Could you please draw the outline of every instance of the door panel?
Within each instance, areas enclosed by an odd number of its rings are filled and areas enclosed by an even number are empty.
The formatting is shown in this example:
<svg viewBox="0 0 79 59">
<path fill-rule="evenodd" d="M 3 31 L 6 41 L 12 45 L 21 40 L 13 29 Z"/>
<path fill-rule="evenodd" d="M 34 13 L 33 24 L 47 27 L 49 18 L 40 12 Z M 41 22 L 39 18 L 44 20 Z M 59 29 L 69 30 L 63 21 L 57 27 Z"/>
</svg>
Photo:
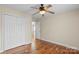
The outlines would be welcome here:
<svg viewBox="0 0 79 59">
<path fill-rule="evenodd" d="M 0 13 L 0 52 L 2 52 L 2 17 Z"/>
<path fill-rule="evenodd" d="M 5 22 L 4 25 L 5 31 L 4 29 L 4 34 L 5 38 L 4 39 L 4 44 L 5 50 L 19 46 L 25 44 L 25 31 L 26 33 L 25 28 L 26 28 L 25 19 L 21 17 L 12 16 L 6 15 L 4 15 L 4 19 L 5 17 L 4 22 Z"/>
</svg>

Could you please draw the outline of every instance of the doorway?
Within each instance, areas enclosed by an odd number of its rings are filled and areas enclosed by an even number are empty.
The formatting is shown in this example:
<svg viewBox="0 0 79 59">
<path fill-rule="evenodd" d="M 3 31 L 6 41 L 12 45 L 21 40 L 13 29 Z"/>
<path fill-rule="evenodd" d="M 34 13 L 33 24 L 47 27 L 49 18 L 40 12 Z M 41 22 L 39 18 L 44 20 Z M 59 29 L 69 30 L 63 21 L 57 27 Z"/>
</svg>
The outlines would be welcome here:
<svg viewBox="0 0 79 59">
<path fill-rule="evenodd" d="M 35 41 L 36 39 L 40 39 L 40 22 L 34 21 L 32 23 L 32 49 L 36 49 L 35 44 L 36 46 Z"/>
</svg>

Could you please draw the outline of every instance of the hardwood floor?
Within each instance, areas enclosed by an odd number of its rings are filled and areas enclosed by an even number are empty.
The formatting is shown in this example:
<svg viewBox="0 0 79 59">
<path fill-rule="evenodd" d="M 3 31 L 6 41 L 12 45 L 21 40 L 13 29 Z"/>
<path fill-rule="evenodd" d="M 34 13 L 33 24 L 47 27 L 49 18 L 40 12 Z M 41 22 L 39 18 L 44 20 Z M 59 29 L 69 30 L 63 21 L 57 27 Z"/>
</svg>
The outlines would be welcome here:
<svg viewBox="0 0 79 59">
<path fill-rule="evenodd" d="M 42 40 L 36 39 L 35 44 L 36 49 L 33 49 L 32 51 L 31 44 L 25 45 L 20 46 L 15 48 L 4 51 L 2 54 L 79 54 L 79 51 L 74 49 L 63 47 L 65 46 L 58 45 L 53 43 L 47 42 Z"/>
<path fill-rule="evenodd" d="M 79 54 L 79 51 L 74 49 L 69 48 L 59 45 L 52 43 L 41 40 L 37 39 L 36 42 L 36 50 L 32 51 L 32 53 L 39 54 Z"/>
<path fill-rule="evenodd" d="M 1 53 L 2 54 L 21 54 L 30 53 L 31 49 L 31 44 L 27 44 L 20 46 L 10 49 L 7 50 Z"/>
</svg>

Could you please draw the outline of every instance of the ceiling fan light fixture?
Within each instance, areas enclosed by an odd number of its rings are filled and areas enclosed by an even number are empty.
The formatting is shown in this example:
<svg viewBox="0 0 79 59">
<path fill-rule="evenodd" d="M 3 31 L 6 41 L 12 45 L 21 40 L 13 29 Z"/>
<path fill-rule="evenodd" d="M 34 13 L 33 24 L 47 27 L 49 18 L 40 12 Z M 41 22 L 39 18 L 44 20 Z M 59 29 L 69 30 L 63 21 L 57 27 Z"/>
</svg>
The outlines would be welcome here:
<svg viewBox="0 0 79 59">
<path fill-rule="evenodd" d="M 40 7 L 36 8 L 37 7 L 33 8 L 39 10 L 35 13 L 32 15 L 35 15 L 39 13 L 39 15 L 40 13 L 43 17 L 45 13 L 47 13 L 56 14 L 54 12 L 49 10 L 50 6 L 51 7 L 53 6 L 51 5 L 44 6 L 44 4 L 41 4 Z"/>
<path fill-rule="evenodd" d="M 41 11 L 38 13 L 42 14 L 45 14 L 45 11 Z"/>
</svg>

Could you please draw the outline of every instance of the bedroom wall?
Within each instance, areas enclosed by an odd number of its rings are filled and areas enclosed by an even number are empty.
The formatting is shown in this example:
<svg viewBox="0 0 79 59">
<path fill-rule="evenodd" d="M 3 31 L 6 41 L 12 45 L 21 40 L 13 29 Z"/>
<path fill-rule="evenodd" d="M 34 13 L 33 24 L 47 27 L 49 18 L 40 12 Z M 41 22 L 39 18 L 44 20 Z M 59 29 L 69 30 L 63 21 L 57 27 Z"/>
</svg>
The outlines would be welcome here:
<svg viewBox="0 0 79 59">
<path fill-rule="evenodd" d="M 49 41 L 53 43 L 57 43 L 68 47 L 72 47 L 78 49 L 79 49 L 79 9 L 77 10 L 69 11 L 64 13 L 52 15 L 53 16 L 44 17 L 40 20 L 41 26 L 40 25 L 41 29 L 41 39 Z"/>
<path fill-rule="evenodd" d="M 16 47 L 22 45 L 26 44 L 30 44 L 32 41 L 32 18 L 30 14 L 28 13 L 24 13 L 20 11 L 12 9 L 5 7 L 1 7 L 0 5 L 0 15 L 1 13 L 0 18 L 0 23 L 1 21 L 0 25 L 0 29 L 3 29 L 1 30 L 3 31 L 0 30 L 0 35 L 1 33 L 0 38 L 0 43 L 1 41 L 0 46 L 0 51 L 2 51 Z M 10 35 L 11 33 L 11 37 Z M 12 39 L 13 38 L 15 39 Z"/>
</svg>

